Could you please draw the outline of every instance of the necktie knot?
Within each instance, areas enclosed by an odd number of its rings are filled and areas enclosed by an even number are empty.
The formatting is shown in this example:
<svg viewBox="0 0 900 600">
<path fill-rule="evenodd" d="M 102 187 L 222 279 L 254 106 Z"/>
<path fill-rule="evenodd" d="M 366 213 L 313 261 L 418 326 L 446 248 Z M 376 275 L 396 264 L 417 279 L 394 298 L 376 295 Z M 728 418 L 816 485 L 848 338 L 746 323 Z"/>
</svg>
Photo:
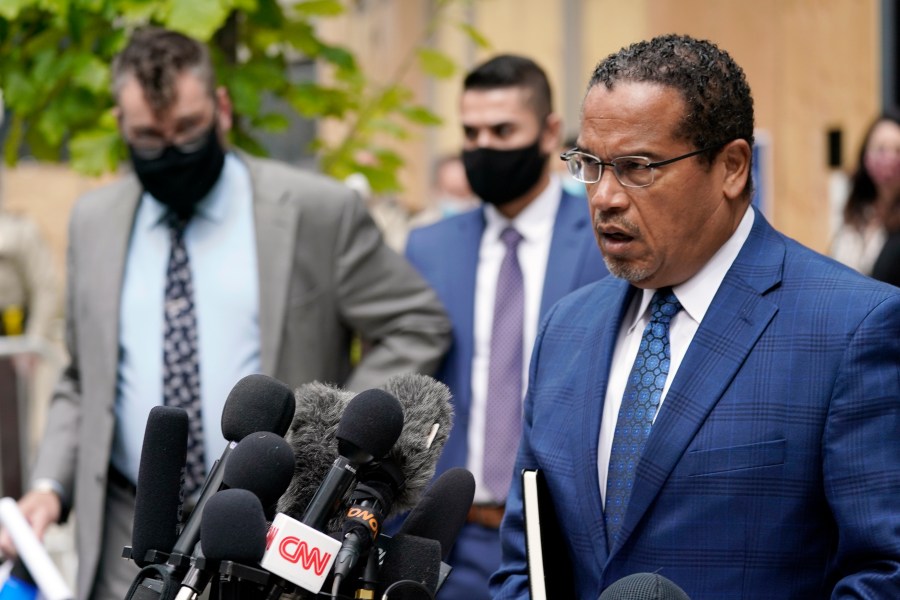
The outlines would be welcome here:
<svg viewBox="0 0 900 600">
<path fill-rule="evenodd" d="M 514 228 L 512 226 L 508 226 L 501 232 L 500 237 L 501 241 L 505 244 L 507 251 L 512 251 L 516 249 L 519 243 L 523 240 L 523 236 Z"/>
<path fill-rule="evenodd" d="M 660 288 L 654 295 L 651 301 L 649 310 L 651 317 L 651 322 L 659 322 L 668 324 L 671 320 L 682 308 L 682 306 L 675 295 L 671 287 Z"/>
<path fill-rule="evenodd" d="M 188 220 L 181 217 L 173 213 L 169 213 L 165 218 L 165 222 L 169 229 L 170 238 L 173 242 L 180 242 L 182 239 L 188 223 Z"/>
</svg>

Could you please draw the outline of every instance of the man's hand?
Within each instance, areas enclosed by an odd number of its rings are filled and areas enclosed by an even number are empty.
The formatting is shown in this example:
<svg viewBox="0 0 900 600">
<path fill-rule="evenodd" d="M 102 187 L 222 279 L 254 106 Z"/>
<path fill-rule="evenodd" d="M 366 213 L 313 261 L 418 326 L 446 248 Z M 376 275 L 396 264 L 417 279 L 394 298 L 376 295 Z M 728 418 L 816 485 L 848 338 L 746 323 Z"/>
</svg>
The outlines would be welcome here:
<svg viewBox="0 0 900 600">
<path fill-rule="evenodd" d="M 27 493 L 18 502 L 19 509 L 34 531 L 35 535 L 42 540 L 47 527 L 51 524 L 58 522 L 61 515 L 62 507 L 59 496 L 53 491 L 36 490 Z M 0 554 L 8 558 L 15 558 L 17 553 L 10 536 L 4 529 L 0 534 Z"/>
</svg>

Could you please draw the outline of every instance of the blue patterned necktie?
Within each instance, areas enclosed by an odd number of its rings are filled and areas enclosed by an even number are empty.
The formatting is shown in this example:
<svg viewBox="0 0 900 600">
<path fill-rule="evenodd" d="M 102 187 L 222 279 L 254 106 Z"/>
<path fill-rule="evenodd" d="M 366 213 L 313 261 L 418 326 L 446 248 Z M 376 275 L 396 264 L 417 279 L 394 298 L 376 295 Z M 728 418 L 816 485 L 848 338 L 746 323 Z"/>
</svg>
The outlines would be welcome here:
<svg viewBox="0 0 900 600">
<path fill-rule="evenodd" d="M 662 288 L 654 294 L 649 307 L 651 318 L 643 333 L 638 352 L 628 379 L 626 389 L 617 419 L 612 445 L 608 470 L 606 500 L 604 514 L 606 522 L 608 548 L 611 549 L 622 524 L 634 481 L 635 471 L 655 417 L 669 370 L 670 360 L 669 323 L 681 307 L 671 288 Z"/>
<path fill-rule="evenodd" d="M 517 255 L 517 248 L 523 238 L 513 227 L 506 227 L 500 236 L 506 247 L 506 254 L 501 264 L 497 282 L 490 350 L 483 464 L 483 482 L 497 502 L 503 502 L 507 495 L 511 480 L 521 429 L 524 299 L 523 277 Z"/>
<path fill-rule="evenodd" d="M 164 313 L 163 368 L 163 399 L 165 405 L 183 408 L 187 411 L 189 419 L 189 433 L 183 492 L 185 498 L 191 497 L 203 483 L 205 476 L 203 432 L 201 407 L 198 338 L 191 270 L 184 240 L 184 233 L 187 223 L 173 217 L 169 220 L 171 247 L 166 276 Z"/>
</svg>

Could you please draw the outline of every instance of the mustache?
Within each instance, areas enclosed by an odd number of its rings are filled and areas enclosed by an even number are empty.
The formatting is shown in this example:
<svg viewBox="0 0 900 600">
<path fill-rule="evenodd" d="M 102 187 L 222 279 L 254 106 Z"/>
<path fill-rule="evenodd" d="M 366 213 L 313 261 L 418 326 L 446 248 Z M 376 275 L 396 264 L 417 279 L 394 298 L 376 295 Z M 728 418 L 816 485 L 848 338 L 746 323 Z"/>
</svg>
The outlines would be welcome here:
<svg viewBox="0 0 900 600">
<path fill-rule="evenodd" d="M 613 228 L 631 237 L 636 238 L 641 237 L 641 229 L 637 224 L 622 215 L 614 214 L 607 214 L 600 212 L 596 212 L 594 216 L 593 223 L 594 227 L 597 232 L 602 234 L 604 229 L 608 229 Z"/>
</svg>

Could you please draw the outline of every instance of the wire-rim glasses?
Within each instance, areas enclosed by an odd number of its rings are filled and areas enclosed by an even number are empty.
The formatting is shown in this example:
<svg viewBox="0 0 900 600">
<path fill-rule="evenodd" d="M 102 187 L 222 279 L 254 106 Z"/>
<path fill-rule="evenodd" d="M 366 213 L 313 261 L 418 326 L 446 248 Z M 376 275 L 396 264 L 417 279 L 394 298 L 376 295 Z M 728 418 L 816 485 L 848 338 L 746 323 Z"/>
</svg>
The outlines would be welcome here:
<svg viewBox="0 0 900 600">
<path fill-rule="evenodd" d="M 598 182 L 602 176 L 604 166 L 612 167 L 616 178 L 622 186 L 636 188 L 647 187 L 653 183 L 655 169 L 724 146 L 725 141 L 666 160 L 653 162 L 649 158 L 640 156 L 625 156 L 615 158 L 608 162 L 603 161 L 597 157 L 576 149 L 569 150 L 561 154 L 560 158 L 566 163 L 569 173 L 578 181 L 589 184 Z"/>
</svg>

